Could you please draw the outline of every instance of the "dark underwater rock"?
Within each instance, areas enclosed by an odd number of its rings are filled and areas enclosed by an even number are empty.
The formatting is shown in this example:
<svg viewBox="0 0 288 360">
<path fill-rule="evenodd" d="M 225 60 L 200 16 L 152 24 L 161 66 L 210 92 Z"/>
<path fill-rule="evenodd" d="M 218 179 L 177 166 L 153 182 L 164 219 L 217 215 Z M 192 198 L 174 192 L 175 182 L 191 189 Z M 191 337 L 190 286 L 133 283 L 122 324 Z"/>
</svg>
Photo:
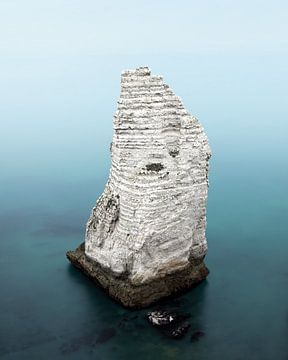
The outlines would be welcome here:
<svg viewBox="0 0 288 360">
<path fill-rule="evenodd" d="M 176 339 L 180 339 L 184 337 L 188 331 L 191 325 L 186 321 L 190 314 L 185 314 L 176 312 L 172 312 L 165 310 L 159 310 L 155 311 L 147 313 L 147 318 L 150 324 L 155 327 L 159 329 L 164 335 L 170 338 Z"/>
<path fill-rule="evenodd" d="M 171 324 L 173 322 L 177 319 L 177 315 L 173 313 L 170 313 L 166 311 L 152 311 L 147 314 L 148 321 L 153 325 L 156 326 L 162 326 Z"/>
<path fill-rule="evenodd" d="M 95 346 L 106 343 L 107 342 L 113 338 L 116 334 L 117 333 L 115 329 L 111 327 L 106 327 L 108 328 L 103 328 L 98 334 L 93 332 L 93 333 L 84 334 L 84 335 L 70 339 L 69 341 L 62 344 L 59 348 L 61 354 L 66 355 L 70 355 L 77 352 L 83 347 L 89 348 L 90 350 L 95 348 Z"/>
<path fill-rule="evenodd" d="M 180 325 L 175 327 L 170 333 L 170 336 L 175 339 L 180 339 L 184 337 L 188 331 L 191 325 L 189 323 L 185 322 Z"/>
<path fill-rule="evenodd" d="M 113 328 L 104 328 L 100 333 L 96 339 L 95 343 L 97 344 L 101 344 L 105 343 L 110 340 L 110 339 L 116 335 L 116 330 Z"/>
<path fill-rule="evenodd" d="M 193 332 L 193 334 L 191 336 L 191 342 L 196 342 L 200 340 L 205 334 L 203 331 L 198 331 L 200 330 Z"/>
</svg>

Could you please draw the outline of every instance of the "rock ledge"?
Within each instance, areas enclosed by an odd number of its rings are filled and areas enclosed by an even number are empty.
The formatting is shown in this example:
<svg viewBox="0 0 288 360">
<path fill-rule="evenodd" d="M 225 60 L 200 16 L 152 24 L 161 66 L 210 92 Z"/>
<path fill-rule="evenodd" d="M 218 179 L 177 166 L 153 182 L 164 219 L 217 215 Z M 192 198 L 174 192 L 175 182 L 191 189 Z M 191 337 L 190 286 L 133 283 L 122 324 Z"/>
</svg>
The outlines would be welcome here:
<svg viewBox="0 0 288 360">
<path fill-rule="evenodd" d="M 121 275 L 113 274 L 109 269 L 105 269 L 95 262 L 89 259 L 85 254 L 85 247 L 83 242 L 78 248 L 73 251 L 68 251 L 66 255 L 72 264 L 78 268 L 92 280 L 99 285 L 113 298 L 124 306 L 131 308 L 141 308 L 146 307 L 158 300 L 189 289 L 196 285 L 207 277 L 209 271 L 202 260 L 198 259 L 193 259 L 187 267 L 158 279 L 138 286 L 132 284 L 127 275 Z"/>
</svg>

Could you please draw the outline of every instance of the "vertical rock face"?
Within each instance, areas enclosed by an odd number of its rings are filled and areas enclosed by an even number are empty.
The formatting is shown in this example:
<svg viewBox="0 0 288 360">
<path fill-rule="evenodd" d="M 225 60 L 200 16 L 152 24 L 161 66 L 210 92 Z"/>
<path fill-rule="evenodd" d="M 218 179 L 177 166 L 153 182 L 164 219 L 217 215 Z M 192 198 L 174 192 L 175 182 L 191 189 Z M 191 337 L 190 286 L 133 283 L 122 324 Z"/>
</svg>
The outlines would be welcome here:
<svg viewBox="0 0 288 360">
<path fill-rule="evenodd" d="M 85 260 L 115 278 L 126 279 L 126 285 L 138 291 L 141 287 L 156 283 L 161 279 L 165 286 L 165 278 L 184 272 L 182 278 L 189 269 L 199 281 L 207 275 L 207 270 L 202 261 L 208 248 L 205 235 L 206 219 L 206 204 L 208 188 L 208 163 L 211 153 L 207 138 L 198 120 L 187 112 L 181 100 L 163 81 L 162 77 L 152 75 L 148 67 L 141 67 L 134 70 L 123 71 L 121 79 L 121 93 L 114 119 L 114 133 L 111 149 L 112 164 L 108 181 L 104 191 L 93 209 L 86 228 L 85 245 Z M 161 290 L 157 297 L 168 295 L 175 290 L 168 288 L 165 294 Z M 183 286 L 178 281 L 178 287 L 188 287 L 197 280 Z M 108 287 L 108 291 L 117 298 L 113 291 Z M 158 297 L 147 300 L 147 304 Z M 129 296 L 133 299 L 133 290 Z"/>
</svg>

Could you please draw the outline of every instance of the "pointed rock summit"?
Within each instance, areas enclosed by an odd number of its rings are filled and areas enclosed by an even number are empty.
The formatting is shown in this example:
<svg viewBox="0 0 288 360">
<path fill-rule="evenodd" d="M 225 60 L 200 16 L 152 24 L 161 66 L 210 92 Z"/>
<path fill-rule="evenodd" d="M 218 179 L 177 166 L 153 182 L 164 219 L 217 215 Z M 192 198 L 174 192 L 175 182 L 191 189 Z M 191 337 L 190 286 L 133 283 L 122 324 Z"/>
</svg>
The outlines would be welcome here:
<svg viewBox="0 0 288 360">
<path fill-rule="evenodd" d="M 208 163 L 211 153 L 207 138 L 201 125 L 196 118 L 188 113 L 180 99 L 163 80 L 161 76 L 152 75 L 149 67 L 140 67 L 135 70 L 123 71 L 121 79 L 121 93 L 114 119 L 114 133 L 111 148 L 112 163 L 109 178 L 105 188 L 92 211 L 86 227 L 85 244 L 80 245 L 75 251 L 68 251 L 67 256 L 71 262 L 108 291 L 110 295 L 127 307 L 144 307 L 161 298 L 191 287 L 205 278 L 209 274 L 203 260 L 208 248 L 205 235 L 206 221 L 206 204 L 208 188 Z"/>
</svg>

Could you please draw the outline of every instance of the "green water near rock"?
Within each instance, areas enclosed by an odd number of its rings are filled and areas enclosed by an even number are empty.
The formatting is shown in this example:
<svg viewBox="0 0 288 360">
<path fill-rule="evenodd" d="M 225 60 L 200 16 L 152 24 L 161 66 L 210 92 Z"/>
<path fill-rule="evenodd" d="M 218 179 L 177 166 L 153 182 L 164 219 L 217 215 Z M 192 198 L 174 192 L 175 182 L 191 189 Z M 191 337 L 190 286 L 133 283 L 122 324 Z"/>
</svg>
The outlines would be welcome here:
<svg viewBox="0 0 288 360">
<path fill-rule="evenodd" d="M 29 83 L 29 94 L 16 75 L 8 85 L 8 95 L 15 84 L 13 98 L 2 96 L 3 126 L 1 147 L 0 214 L 0 358 L 5 359 L 160 359 L 176 359 L 283 360 L 288 358 L 288 266 L 287 218 L 288 212 L 287 178 L 287 108 L 285 104 L 285 82 L 288 72 L 282 56 L 252 57 L 215 57 L 212 65 L 208 58 L 200 59 L 175 57 L 173 66 L 182 70 L 176 74 L 161 58 L 153 57 L 150 62 L 151 69 L 162 74 L 191 111 L 199 117 L 209 137 L 213 153 L 211 161 L 207 235 L 209 247 L 206 263 L 211 272 L 207 280 L 170 304 L 190 314 L 191 327 L 186 337 L 179 341 L 168 339 L 148 324 L 145 318 L 146 310 L 136 311 L 126 310 L 112 300 L 69 263 L 65 256 L 66 251 L 74 248 L 84 239 L 84 228 L 91 209 L 105 184 L 110 166 L 109 145 L 112 134 L 112 117 L 118 97 L 120 68 L 134 67 L 126 57 L 121 58 L 108 77 L 109 68 L 102 61 L 103 75 L 94 70 L 89 79 L 85 75 L 94 67 L 92 58 L 86 70 L 71 62 L 63 75 L 61 67 L 55 69 L 60 78 L 49 79 L 49 70 L 41 84 L 36 75 L 42 72 L 41 64 L 36 66 Z M 192 89 L 182 80 L 187 76 L 193 76 L 198 88 Z M 100 93 L 97 84 L 103 84 L 107 75 L 107 89 Z M 202 336 L 191 342 L 191 335 L 200 331 Z M 74 79 L 75 87 L 65 83 L 65 79 Z M 24 100 L 16 106 L 14 100 L 18 98 Z M 78 87 L 85 89 L 85 93 L 79 95 Z"/>
</svg>

